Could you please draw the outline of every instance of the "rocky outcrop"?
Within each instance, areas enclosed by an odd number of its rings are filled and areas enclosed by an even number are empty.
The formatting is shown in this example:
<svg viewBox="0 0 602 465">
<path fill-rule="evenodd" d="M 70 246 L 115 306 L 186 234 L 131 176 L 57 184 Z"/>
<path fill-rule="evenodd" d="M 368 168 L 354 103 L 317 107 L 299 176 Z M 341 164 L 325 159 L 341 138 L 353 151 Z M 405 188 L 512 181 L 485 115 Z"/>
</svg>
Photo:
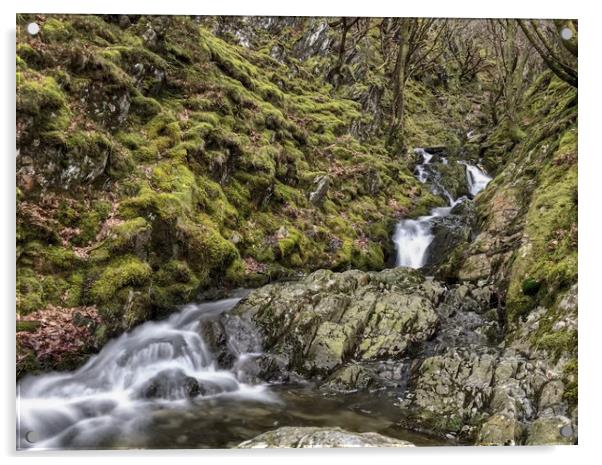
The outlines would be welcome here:
<svg viewBox="0 0 602 465">
<path fill-rule="evenodd" d="M 339 428 L 293 427 L 283 427 L 276 430 L 267 432 L 240 444 L 237 448 L 329 448 L 352 447 L 415 447 L 410 442 L 392 438 L 374 432 L 362 433 L 352 433 Z"/>
<path fill-rule="evenodd" d="M 470 242 L 475 233 L 476 225 L 476 213 L 473 202 L 468 201 L 464 201 L 454 207 L 447 216 L 442 216 L 434 218 L 431 222 L 431 232 L 433 239 L 427 248 L 425 264 L 426 268 L 437 272 L 440 277 L 446 278 L 448 274 L 446 268 L 439 266 L 444 263 L 451 253 L 460 247 Z"/>
<path fill-rule="evenodd" d="M 273 284 L 254 291 L 235 308 L 232 314 L 226 316 L 223 324 L 230 341 L 236 341 L 238 352 L 257 352 L 260 345 L 270 354 L 263 359 L 262 375 L 270 379 L 287 379 L 298 376 L 307 378 L 324 379 L 349 361 L 363 362 L 401 358 L 414 346 L 425 342 L 435 333 L 439 318 L 434 308 L 443 289 L 435 289 L 418 274 L 401 268 L 377 273 L 367 273 L 354 270 L 338 274 L 323 269 L 298 282 Z M 258 338 L 244 337 L 254 330 L 258 333 Z"/>
<path fill-rule="evenodd" d="M 426 358 L 415 372 L 406 396 L 400 404 L 409 412 L 404 422 L 424 425 L 428 429 L 436 429 L 471 440 L 475 438 L 479 444 L 492 445 L 511 445 L 523 443 L 574 443 L 576 439 L 576 425 L 571 421 L 567 402 L 563 399 L 564 387 L 559 378 L 559 370 L 540 359 L 527 357 L 512 350 L 480 350 L 473 347 L 469 349 L 448 349 L 442 354 Z M 548 425 L 557 423 L 559 427 L 555 431 Z M 546 432 L 541 432 L 544 424 Z"/>
<path fill-rule="evenodd" d="M 435 274 L 449 279 L 493 283 L 504 311 L 505 343 L 494 355 L 493 366 L 512 366 L 512 374 L 499 386 L 494 375 L 493 382 L 480 391 L 489 402 L 488 417 L 482 426 L 477 440 L 482 443 L 572 443 L 576 442 L 577 392 L 577 158 L 576 91 L 546 75 L 539 81 L 540 95 L 529 100 L 524 110 L 535 123 L 529 127 L 524 139 L 505 155 L 507 160 L 487 189 L 475 198 L 477 233 L 472 241 L 460 243 L 436 269 Z M 543 94 L 553 103 L 543 108 L 538 105 Z M 486 159 L 495 148 L 483 142 Z M 487 137 L 490 142 L 498 136 L 495 132 Z M 481 356 L 481 352 L 473 351 L 470 357 Z"/>
<path fill-rule="evenodd" d="M 514 344 L 504 340 L 503 311 L 496 288 L 490 285 L 465 283 L 450 285 L 424 278 L 420 272 L 398 268 L 376 273 L 364 273 L 356 270 L 340 273 L 321 270 L 298 282 L 273 284 L 254 291 L 212 327 L 214 345 L 222 347 L 221 362 L 232 363 L 240 354 L 264 352 L 259 356 L 247 361 L 241 369 L 248 378 L 291 383 L 313 383 L 326 393 L 341 395 L 362 390 L 388 395 L 399 411 L 398 424 L 404 428 L 427 432 L 443 437 L 482 444 L 576 443 L 576 414 L 567 396 L 570 380 L 566 374 L 571 362 L 565 358 L 556 359 L 537 347 L 525 345 L 520 338 Z M 525 331 L 533 334 L 545 318 L 543 313 Z"/>
<path fill-rule="evenodd" d="M 507 162 L 498 172 L 494 181 L 475 199 L 477 214 L 478 233 L 473 241 L 458 246 L 442 266 L 447 275 L 462 280 L 495 282 L 502 295 L 506 298 L 509 321 L 513 325 L 541 303 L 551 308 L 577 280 L 577 135 L 576 120 L 577 114 L 575 90 L 546 75 L 539 82 L 541 94 L 529 100 L 524 110 L 535 123 L 528 128 L 527 136 L 506 155 Z M 542 109 L 538 106 L 543 94 L 554 104 Z M 485 159 L 494 148 L 484 143 Z M 488 137 L 494 141 L 499 135 L 494 132 Z"/>
</svg>

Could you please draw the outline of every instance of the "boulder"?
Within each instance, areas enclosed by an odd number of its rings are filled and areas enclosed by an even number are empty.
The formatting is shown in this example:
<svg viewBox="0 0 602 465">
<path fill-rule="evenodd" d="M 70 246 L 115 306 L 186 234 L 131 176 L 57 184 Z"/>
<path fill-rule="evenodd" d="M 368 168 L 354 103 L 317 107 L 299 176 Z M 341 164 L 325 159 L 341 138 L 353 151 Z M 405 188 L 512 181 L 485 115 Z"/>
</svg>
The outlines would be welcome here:
<svg viewBox="0 0 602 465">
<path fill-rule="evenodd" d="M 410 442 L 381 435 L 373 432 L 359 433 L 349 432 L 337 427 L 333 428 L 303 427 L 284 427 L 264 433 L 252 439 L 239 444 L 237 448 L 330 448 L 353 447 L 415 447 Z"/>
<path fill-rule="evenodd" d="M 420 285 L 425 279 L 417 272 L 405 269 L 394 269 L 379 273 L 367 273 L 355 270 L 339 273 L 321 270 L 298 282 L 271 284 L 255 291 L 235 307 L 231 315 L 224 316 L 224 327 L 229 334 L 229 341 L 236 341 L 238 352 L 255 352 L 258 340 L 274 361 L 269 368 L 281 367 L 286 369 L 275 376 L 287 378 L 292 371 L 307 378 L 324 379 L 348 362 L 400 359 L 415 345 L 425 342 L 434 334 L 438 321 L 435 305 L 437 297 Z M 260 339 L 248 336 L 256 333 Z"/>
<path fill-rule="evenodd" d="M 551 445 L 576 444 L 576 433 L 571 420 L 564 416 L 557 415 L 538 418 L 530 427 L 526 443 L 528 445 Z"/>
<path fill-rule="evenodd" d="M 457 247 L 470 241 L 474 233 L 476 216 L 474 209 L 471 202 L 462 202 L 463 208 L 460 210 L 461 214 L 454 214 L 453 209 L 450 215 L 433 218 L 431 222 L 431 232 L 433 239 L 426 251 L 426 255 L 425 266 L 429 269 L 437 269 L 447 258 L 452 251 Z"/>
</svg>

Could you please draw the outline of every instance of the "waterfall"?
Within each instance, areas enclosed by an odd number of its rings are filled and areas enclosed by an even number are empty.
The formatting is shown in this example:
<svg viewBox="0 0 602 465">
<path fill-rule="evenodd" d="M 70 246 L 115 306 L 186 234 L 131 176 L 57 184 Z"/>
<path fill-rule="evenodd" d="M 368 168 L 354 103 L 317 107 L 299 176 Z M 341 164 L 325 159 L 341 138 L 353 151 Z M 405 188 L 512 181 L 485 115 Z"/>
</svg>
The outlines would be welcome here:
<svg viewBox="0 0 602 465">
<path fill-rule="evenodd" d="M 232 370 L 221 369 L 202 335 L 202 324 L 232 308 L 241 298 L 237 297 L 208 303 L 188 305 L 165 321 L 148 322 L 108 343 L 101 351 L 77 371 L 25 377 L 17 386 L 17 438 L 18 448 L 52 449 L 67 445 L 75 448 L 125 434 L 135 434 L 145 414 L 157 409 L 176 408 L 189 402 L 225 396 L 269 402 L 275 400 L 264 385 L 249 385 L 238 380 L 238 370 L 245 361 L 260 354 L 254 353 L 240 353 Z"/>
<path fill-rule="evenodd" d="M 449 206 L 445 207 L 438 207 L 431 210 L 430 214 L 416 219 L 401 220 L 396 226 L 393 238 L 397 253 L 396 266 L 402 267 L 419 268 L 425 266 L 426 252 L 434 237 L 431 231 L 433 218 L 447 216 L 454 206 L 465 200 L 465 196 L 455 200 L 441 181 L 441 174 L 435 169 L 431 163 L 433 155 L 422 148 L 417 148 L 414 152 L 422 157 L 422 163 L 418 164 L 415 169 L 416 178 L 422 183 L 429 183 L 433 192 L 443 196 L 447 199 Z M 472 198 L 485 188 L 492 178 L 476 166 L 463 161 L 457 162 L 465 165 L 468 189 Z M 448 160 L 441 156 L 441 163 L 448 164 Z"/>
<path fill-rule="evenodd" d="M 395 233 L 393 239 L 397 247 L 397 266 L 416 268 L 421 268 L 424 264 L 424 252 L 433 239 L 428 222 L 432 218 L 429 216 L 421 217 L 416 220 L 403 220 L 396 225 Z"/>
<path fill-rule="evenodd" d="M 466 167 L 466 173 L 469 190 L 470 194 L 474 197 L 481 191 L 485 188 L 492 178 L 489 176 L 476 166 L 467 163 L 463 163 Z"/>
</svg>

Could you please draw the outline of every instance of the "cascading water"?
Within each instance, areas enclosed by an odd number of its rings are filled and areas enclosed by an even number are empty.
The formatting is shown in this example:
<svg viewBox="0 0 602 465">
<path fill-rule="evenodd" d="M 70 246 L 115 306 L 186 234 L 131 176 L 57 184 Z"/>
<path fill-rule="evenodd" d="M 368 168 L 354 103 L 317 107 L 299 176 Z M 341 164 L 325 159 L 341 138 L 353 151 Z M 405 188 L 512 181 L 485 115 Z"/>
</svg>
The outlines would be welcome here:
<svg viewBox="0 0 602 465">
<path fill-rule="evenodd" d="M 265 385 L 250 385 L 239 381 L 237 370 L 247 360 L 261 354 L 241 353 L 232 370 L 220 369 L 214 356 L 201 336 L 201 327 L 204 322 L 232 308 L 241 298 L 237 297 L 208 303 L 188 305 L 165 321 L 149 322 L 111 341 L 95 356 L 79 369 L 73 372 L 28 377 L 17 385 L 17 448 L 49 449 L 63 447 L 78 448 L 118 443 L 120 436 L 136 436 L 144 422 L 145 416 L 159 409 L 179 408 L 190 402 L 208 400 L 226 396 L 238 399 L 271 402 L 277 401 L 276 397 L 268 391 Z"/>
<path fill-rule="evenodd" d="M 479 192 L 483 190 L 491 180 L 492 178 L 479 169 L 477 166 L 471 165 L 467 163 L 464 163 L 466 167 L 466 172 L 469 191 L 472 196 L 476 196 Z"/>
<path fill-rule="evenodd" d="M 249 362 L 261 355 L 256 343 L 257 351 L 243 352 L 237 349 L 239 341 L 227 337 L 228 352 L 234 359 L 227 362 L 228 370 L 221 366 L 209 340 L 203 336 L 206 328 L 239 301 L 240 296 L 215 302 L 187 305 L 178 313 L 163 321 L 149 322 L 111 341 L 82 367 L 75 371 L 26 377 L 17 386 L 17 448 L 22 449 L 152 447 L 229 447 L 282 423 L 330 425 L 336 416 L 339 425 L 355 428 L 369 421 L 363 413 L 357 413 L 357 399 L 350 401 L 349 410 L 341 414 L 341 404 L 324 405 L 323 395 L 309 393 L 300 393 L 283 386 L 277 397 L 267 384 L 251 384 L 246 381 Z M 433 191 L 448 199 L 450 205 L 433 209 L 428 216 L 402 221 L 397 225 L 394 238 L 397 249 L 397 265 L 415 268 L 424 266 L 426 251 L 432 241 L 431 226 L 434 218 L 448 215 L 453 207 L 463 199 L 455 200 L 445 188 L 432 160 L 433 155 L 421 149 L 416 149 L 424 161 L 416 167 L 416 175 L 420 182 L 428 183 Z M 469 191 L 474 197 L 491 179 L 476 166 L 465 163 Z M 252 332 L 242 328 L 237 337 L 254 337 Z M 374 401 L 369 393 L 368 399 L 361 397 L 361 402 Z M 390 410 L 389 403 L 384 403 L 383 411 Z M 442 164 L 448 161 L 443 157 L 438 158 Z"/>
<path fill-rule="evenodd" d="M 393 239 L 397 252 L 396 266 L 402 267 L 419 268 L 425 266 L 426 252 L 434 237 L 431 231 L 433 218 L 447 216 L 453 207 L 465 200 L 464 196 L 455 200 L 446 188 L 441 181 L 441 174 L 435 169 L 431 163 L 434 155 L 421 148 L 416 148 L 415 152 L 422 157 L 422 163 L 417 165 L 415 169 L 416 178 L 422 183 L 430 182 L 433 192 L 443 196 L 448 200 L 449 206 L 445 207 L 438 207 L 431 210 L 430 215 L 420 217 L 416 219 L 401 220 L 396 226 Z M 458 162 L 466 165 L 466 174 L 469 192 L 474 198 L 492 179 L 476 166 L 465 162 Z M 447 164 L 448 160 L 441 156 L 441 163 Z"/>
</svg>

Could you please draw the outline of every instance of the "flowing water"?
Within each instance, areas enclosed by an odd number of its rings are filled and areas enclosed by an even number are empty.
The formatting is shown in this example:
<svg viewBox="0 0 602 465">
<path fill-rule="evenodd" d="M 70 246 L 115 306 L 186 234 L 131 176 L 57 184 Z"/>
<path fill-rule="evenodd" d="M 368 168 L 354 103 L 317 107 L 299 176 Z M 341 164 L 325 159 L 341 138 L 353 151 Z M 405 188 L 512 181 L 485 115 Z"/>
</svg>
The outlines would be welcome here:
<svg viewBox="0 0 602 465">
<path fill-rule="evenodd" d="M 233 307 L 242 297 L 238 296 L 214 302 L 188 305 L 167 320 L 147 323 L 109 342 L 98 355 L 94 356 L 83 366 L 74 372 L 50 374 L 25 378 L 17 387 L 18 430 L 17 435 L 18 448 L 27 448 L 33 446 L 37 448 L 78 447 L 113 445 L 128 436 L 136 438 L 143 423 L 161 410 L 182 408 L 190 398 L 203 399 L 227 398 L 245 401 L 277 402 L 276 396 L 270 393 L 265 385 L 248 385 L 238 380 L 236 368 L 247 359 L 260 354 L 239 354 L 239 359 L 232 370 L 222 370 L 201 336 L 200 327 L 206 321 Z"/>
<path fill-rule="evenodd" d="M 463 163 L 466 167 L 466 172 L 469 191 L 472 196 L 476 196 L 479 192 L 483 190 L 491 180 L 492 178 L 475 166 L 467 163 Z"/>
<path fill-rule="evenodd" d="M 447 199 L 449 206 L 433 208 L 429 215 L 419 217 L 415 219 L 401 220 L 396 226 L 393 238 L 397 253 L 396 266 L 415 268 L 420 268 L 424 266 L 427 258 L 426 252 L 434 237 L 432 233 L 432 220 L 437 217 L 447 216 L 453 207 L 467 199 L 463 196 L 456 200 L 441 182 L 441 175 L 432 163 L 433 155 L 421 148 L 417 148 L 416 153 L 422 157 L 422 163 L 418 164 L 415 169 L 416 178 L 423 184 L 430 184 L 432 191 Z M 460 161 L 466 168 L 466 176 L 469 193 L 474 197 L 487 186 L 491 178 L 478 167 L 466 162 Z M 447 164 L 448 160 L 444 157 L 440 157 L 441 163 Z"/>
<path fill-rule="evenodd" d="M 232 298 L 186 306 L 166 320 L 146 323 L 112 340 L 83 366 L 76 371 L 25 377 L 17 386 L 17 449 L 176 448 L 230 447 L 264 432 L 282 426 L 338 426 L 356 432 L 373 431 L 413 442 L 418 445 L 436 445 L 444 442 L 398 428 L 395 423 L 398 410 L 391 408 L 397 392 L 361 392 L 333 397 L 314 388 L 248 382 L 244 372 L 245 363 L 261 353 L 237 353 L 237 359 L 228 369 L 221 367 L 217 357 L 203 337 L 203 325 L 231 309 L 246 294 L 242 292 Z M 461 199 L 455 200 L 441 183 L 441 177 L 432 163 L 433 154 L 417 148 L 424 161 L 415 168 L 419 182 L 430 184 L 432 190 L 448 199 L 449 206 L 432 209 L 430 215 L 411 220 L 403 220 L 397 226 L 394 238 L 398 253 L 396 265 L 417 268 L 424 266 L 425 252 L 433 238 L 430 223 L 433 218 L 447 215 Z M 476 166 L 465 163 L 469 191 L 474 197 L 491 179 Z M 231 349 L 236 349 L 236 341 L 227 341 Z"/>
<path fill-rule="evenodd" d="M 202 337 L 204 324 L 230 310 L 241 296 L 207 303 L 188 305 L 164 321 L 148 322 L 108 343 L 101 351 L 77 371 L 26 377 L 17 385 L 17 449 L 183 448 L 233 447 L 243 441 L 280 426 L 338 426 L 357 432 L 374 431 L 414 442 L 418 445 L 437 445 L 443 442 L 395 427 L 395 409 L 391 409 L 396 393 L 361 393 L 332 397 L 310 387 L 243 383 L 245 362 L 259 353 L 240 353 L 230 369 L 221 368 L 216 356 Z M 228 341 L 230 346 L 236 346 L 236 341 Z"/>
</svg>

